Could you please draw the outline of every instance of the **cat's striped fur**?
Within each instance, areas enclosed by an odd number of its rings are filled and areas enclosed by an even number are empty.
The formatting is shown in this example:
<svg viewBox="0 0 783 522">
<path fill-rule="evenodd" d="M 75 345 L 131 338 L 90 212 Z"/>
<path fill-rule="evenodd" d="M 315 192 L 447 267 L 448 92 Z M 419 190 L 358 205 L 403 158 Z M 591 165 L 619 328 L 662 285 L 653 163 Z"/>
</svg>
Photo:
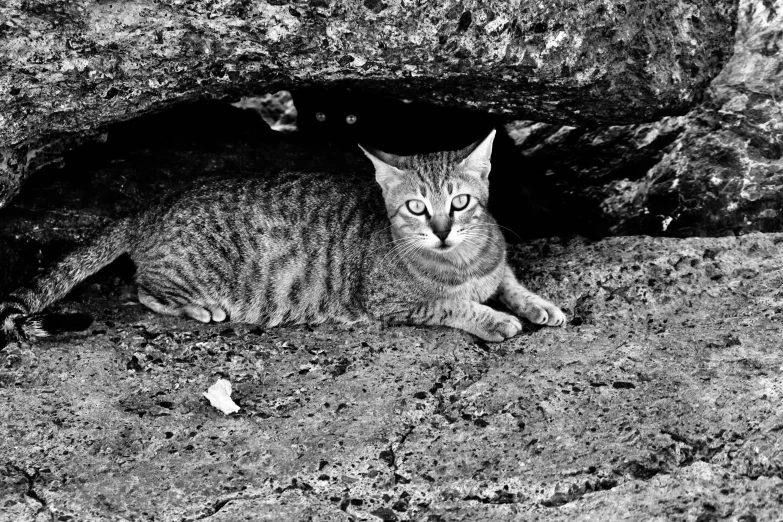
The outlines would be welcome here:
<svg viewBox="0 0 783 522">
<path fill-rule="evenodd" d="M 119 220 L 92 243 L 73 252 L 27 288 L 14 291 L 0 307 L 0 323 L 6 336 L 41 335 L 40 323 L 30 319 L 69 292 L 73 286 L 126 252 L 135 263 L 140 302 L 160 313 L 187 316 L 205 322 L 227 320 L 272 326 L 293 323 L 382 321 L 388 323 L 443 325 L 465 330 L 489 341 L 499 341 L 514 335 L 522 328 L 518 318 L 480 303 L 496 296 L 513 312 L 539 324 L 562 325 L 566 318 L 557 307 L 522 287 L 507 264 L 504 238 L 486 208 L 493 131 L 484 141 L 466 150 L 405 157 L 367 151 L 375 166 L 377 183 L 349 181 L 318 175 L 303 175 L 280 181 L 245 179 L 211 181 L 178 195 L 165 197 L 134 217 Z"/>
</svg>

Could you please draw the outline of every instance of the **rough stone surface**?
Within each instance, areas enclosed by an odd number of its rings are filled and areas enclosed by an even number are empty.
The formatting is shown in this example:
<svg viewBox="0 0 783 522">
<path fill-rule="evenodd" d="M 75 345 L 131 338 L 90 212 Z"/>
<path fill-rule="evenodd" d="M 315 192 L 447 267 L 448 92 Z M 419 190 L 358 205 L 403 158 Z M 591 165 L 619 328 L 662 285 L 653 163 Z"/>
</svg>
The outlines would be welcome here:
<svg viewBox="0 0 783 522">
<path fill-rule="evenodd" d="M 729 56 L 736 17 L 736 0 L 628 0 L 572 1 L 555 3 L 463 0 L 418 3 L 400 0 L 334 1 L 232 1 L 138 0 L 130 2 L 88 1 L 9 0 L 0 10 L 0 205 L 16 194 L 20 181 L 45 164 L 58 161 L 76 143 L 100 138 L 102 125 L 127 119 L 181 101 L 202 97 L 233 98 L 314 83 L 343 82 L 398 96 L 492 110 L 510 116 L 571 122 L 635 122 L 686 111 L 701 99 L 704 89 Z"/>
<path fill-rule="evenodd" d="M 781 419 L 780 287 L 782 237 L 753 235 L 740 239 L 613 239 L 590 245 L 543 240 L 513 250 L 514 264 L 530 285 L 569 307 L 580 326 L 527 331 L 511 341 L 488 346 L 460 333 L 439 329 L 340 330 L 332 327 L 260 329 L 236 325 L 206 327 L 153 315 L 135 304 L 85 294 L 65 306 L 95 312 L 97 320 L 89 334 L 6 348 L 2 355 L 0 398 L 3 520 L 25 521 L 65 515 L 77 520 L 194 520 L 215 514 L 216 519 L 321 520 L 420 520 L 434 514 L 449 520 L 581 520 L 644 519 L 693 520 L 704 514 L 730 520 L 778 520 L 783 501 Z M 241 412 L 227 417 L 210 406 L 200 394 L 219 377 L 231 380 Z"/>
<path fill-rule="evenodd" d="M 89 331 L 32 344 L 8 345 L 0 354 L 0 521 L 19 522 L 46 520 L 347 520 L 552 521 L 592 520 L 779 521 L 783 502 L 783 385 L 783 323 L 783 234 L 752 234 L 744 237 L 687 239 L 628 237 L 593 242 L 552 238 L 523 243 L 509 251 L 513 266 L 530 287 L 550 297 L 568 310 L 570 325 L 559 329 L 528 328 L 506 343 L 486 344 L 458 331 L 434 328 L 343 329 L 332 326 L 261 329 L 248 325 L 204 325 L 154 314 L 136 303 L 122 262 L 82 284 L 59 308 L 91 312 L 97 319 Z M 133 208 L 161 190 L 182 183 L 182 175 L 241 175 L 253 162 L 266 163 L 271 174 L 282 168 L 345 170 L 365 167 L 352 156 L 318 149 L 304 153 L 297 145 L 268 136 L 253 136 L 254 148 L 235 145 L 212 150 L 140 143 L 135 150 L 117 147 L 139 133 L 135 127 L 110 133 L 106 144 L 66 161 L 66 171 L 42 172 L 0 216 L 0 245 L 5 256 L 0 292 L 52 260 L 66 246 L 83 242 L 97 226 Z M 240 413 L 224 417 L 201 394 L 220 377 L 231 380 Z M 191 137 L 171 133 L 187 144 Z"/>
<path fill-rule="evenodd" d="M 591 222 L 596 231 L 605 234 L 641 234 L 682 236 L 739 234 L 754 231 L 783 231 L 783 89 L 783 71 L 779 49 L 783 44 L 783 11 L 774 2 L 743 0 L 739 8 L 739 23 L 733 56 L 710 86 L 705 103 L 683 116 L 666 118 L 654 123 L 593 129 L 566 127 L 533 122 L 510 123 L 508 129 L 524 156 L 545 174 L 550 184 L 563 194 L 563 207 L 575 212 L 575 218 Z"/>
</svg>

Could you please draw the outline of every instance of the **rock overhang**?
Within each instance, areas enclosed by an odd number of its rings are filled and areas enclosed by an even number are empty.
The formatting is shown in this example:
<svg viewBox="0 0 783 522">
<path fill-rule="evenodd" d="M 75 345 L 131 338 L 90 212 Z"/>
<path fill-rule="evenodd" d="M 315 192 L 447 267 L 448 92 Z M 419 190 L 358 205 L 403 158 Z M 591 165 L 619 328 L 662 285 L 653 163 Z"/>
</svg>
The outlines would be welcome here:
<svg viewBox="0 0 783 522">
<path fill-rule="evenodd" d="M 92 139 L 107 125 L 193 99 L 228 99 L 306 85 L 354 86 L 377 93 L 494 112 L 507 119 L 521 118 L 585 125 L 634 123 L 686 112 L 701 100 L 704 90 L 731 54 L 737 7 L 736 0 L 712 2 L 694 0 L 569 2 L 551 4 L 512 1 L 447 1 L 439 4 L 372 0 L 354 3 L 320 0 L 301 2 L 283 0 L 212 2 L 199 1 L 63 2 L 16 0 L 0 9 L 3 20 L 0 56 L 5 71 L 0 77 L 0 202 L 10 199 L 27 176 L 47 163 L 56 162 L 71 145 Z"/>
</svg>

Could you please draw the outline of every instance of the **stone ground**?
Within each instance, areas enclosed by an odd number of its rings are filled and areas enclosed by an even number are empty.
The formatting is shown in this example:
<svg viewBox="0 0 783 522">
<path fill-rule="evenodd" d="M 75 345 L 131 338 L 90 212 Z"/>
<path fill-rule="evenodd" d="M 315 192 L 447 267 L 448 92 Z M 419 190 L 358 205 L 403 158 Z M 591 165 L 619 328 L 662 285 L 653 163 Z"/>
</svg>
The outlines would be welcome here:
<svg viewBox="0 0 783 522">
<path fill-rule="evenodd" d="M 156 315 L 136 303 L 122 263 L 83 283 L 59 308 L 90 312 L 96 320 L 87 332 L 62 335 L 32 344 L 10 344 L 0 352 L 0 521 L 204 520 L 347 521 L 617 520 L 742 521 L 783 520 L 783 348 L 783 234 L 754 234 L 740 237 L 686 239 L 627 237 L 590 241 L 578 237 L 531 240 L 513 247 L 509 253 L 522 281 L 567 309 L 571 324 L 558 329 L 529 327 L 512 340 L 494 345 L 446 328 L 291 327 L 268 329 L 236 324 L 208 325 Z M 117 157 L 98 166 L 73 160 L 74 169 L 84 174 L 68 184 L 62 171 L 41 175 L 15 205 L 0 214 L 0 235 L 6 258 L 0 276 L 3 292 L 107 220 L 153 192 L 183 164 L 199 163 L 200 173 L 232 167 L 232 152 L 209 157 L 173 152 Z M 225 417 L 201 395 L 220 377 L 231 380 L 240 412 Z M 286 154 L 288 145 L 274 144 L 275 154 Z"/>
</svg>

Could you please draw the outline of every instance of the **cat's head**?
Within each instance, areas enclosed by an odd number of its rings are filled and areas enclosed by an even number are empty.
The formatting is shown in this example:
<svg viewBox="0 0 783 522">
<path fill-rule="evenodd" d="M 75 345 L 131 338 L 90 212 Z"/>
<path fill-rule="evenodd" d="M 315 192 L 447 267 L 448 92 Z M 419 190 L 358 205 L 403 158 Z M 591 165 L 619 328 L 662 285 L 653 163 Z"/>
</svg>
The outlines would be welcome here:
<svg viewBox="0 0 783 522">
<path fill-rule="evenodd" d="M 426 251 L 446 255 L 479 245 L 488 235 L 487 224 L 494 223 L 489 216 L 488 211 L 490 160 L 495 132 L 494 128 L 486 138 L 460 151 L 449 151 L 409 156 L 399 156 L 362 148 L 375 167 L 376 180 L 381 187 L 387 211 L 395 238 Z"/>
</svg>

